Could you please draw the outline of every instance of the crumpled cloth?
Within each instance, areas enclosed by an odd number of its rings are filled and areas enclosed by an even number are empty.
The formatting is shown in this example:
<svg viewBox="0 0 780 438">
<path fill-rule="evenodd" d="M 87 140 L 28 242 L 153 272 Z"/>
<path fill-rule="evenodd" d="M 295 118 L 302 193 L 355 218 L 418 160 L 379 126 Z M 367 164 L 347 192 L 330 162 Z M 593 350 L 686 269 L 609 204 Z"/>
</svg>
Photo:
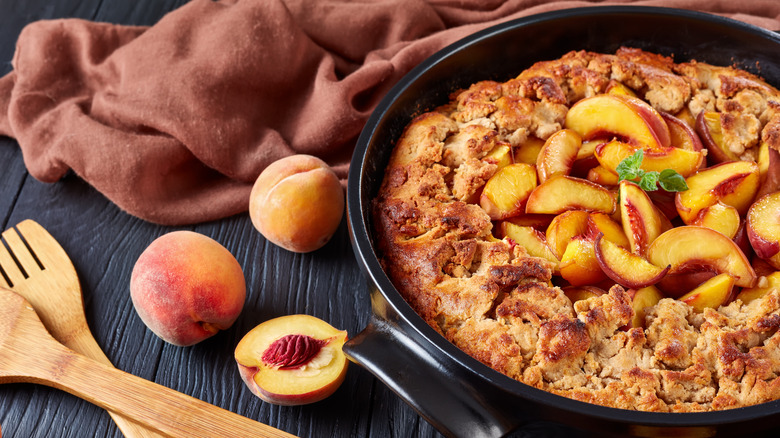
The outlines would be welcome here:
<svg viewBox="0 0 780 438">
<path fill-rule="evenodd" d="M 326 161 L 345 180 L 354 143 L 371 111 L 390 87 L 415 65 L 452 42 L 498 22 L 547 11 L 575 7 L 627 3 L 698 10 L 730 17 L 773 30 L 780 30 L 780 3 L 775 0 L 660 0 L 609 2 L 518 0 L 221 0 L 195 0 L 166 15 L 152 27 L 127 26 L 70 19 L 31 22 L 20 34 L 10 73 L 0 79 L 0 133 L 18 140 L 28 172 L 39 181 L 58 182 L 71 169 L 126 212 L 148 221 L 172 226 L 218 219 L 245 211 L 253 182 L 266 166 L 279 158 L 298 153 L 315 155 Z"/>
</svg>

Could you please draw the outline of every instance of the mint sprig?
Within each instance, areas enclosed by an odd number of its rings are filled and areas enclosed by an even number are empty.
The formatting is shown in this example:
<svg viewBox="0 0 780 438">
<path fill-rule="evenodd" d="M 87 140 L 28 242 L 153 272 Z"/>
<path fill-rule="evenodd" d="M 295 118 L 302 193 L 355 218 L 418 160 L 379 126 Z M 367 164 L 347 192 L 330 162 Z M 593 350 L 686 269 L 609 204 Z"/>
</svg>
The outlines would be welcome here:
<svg viewBox="0 0 780 438">
<path fill-rule="evenodd" d="M 645 171 L 640 167 L 644 157 L 644 151 L 639 149 L 632 155 L 622 160 L 618 165 L 616 169 L 618 174 L 619 180 L 627 180 L 635 182 L 645 191 L 653 191 L 657 190 L 659 185 L 664 190 L 668 192 L 676 192 L 688 190 L 685 178 L 673 169 L 665 169 L 661 172 L 653 171 Z"/>
</svg>

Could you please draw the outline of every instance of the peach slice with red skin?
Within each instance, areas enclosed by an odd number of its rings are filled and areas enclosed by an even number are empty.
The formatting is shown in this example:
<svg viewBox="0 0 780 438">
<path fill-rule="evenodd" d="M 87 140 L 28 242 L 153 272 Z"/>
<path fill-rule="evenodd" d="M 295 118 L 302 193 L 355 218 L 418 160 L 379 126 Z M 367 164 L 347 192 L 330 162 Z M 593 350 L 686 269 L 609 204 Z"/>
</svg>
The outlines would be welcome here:
<svg viewBox="0 0 780 438">
<path fill-rule="evenodd" d="M 650 285 L 639 289 L 628 289 L 627 293 L 632 300 L 631 306 L 634 311 L 634 316 L 631 321 L 630 326 L 640 328 L 645 326 L 646 309 L 657 304 L 664 296 L 660 290 L 654 286 Z"/>
<path fill-rule="evenodd" d="M 526 206 L 526 213 L 541 214 L 559 214 L 565 211 L 572 210 L 601 211 L 609 214 L 614 211 L 616 202 L 613 193 L 599 185 L 584 179 L 562 175 L 555 175 L 534 189 L 529 196 Z"/>
<path fill-rule="evenodd" d="M 678 299 L 693 307 L 696 312 L 701 312 L 706 308 L 711 308 L 716 309 L 728 301 L 735 283 L 734 278 L 724 272 L 711 278 Z"/>
<path fill-rule="evenodd" d="M 672 224 L 664 214 L 658 209 L 644 190 L 634 183 L 626 180 L 620 182 L 619 192 L 621 219 L 623 230 L 628 239 L 630 250 L 636 254 L 643 255 L 648 247 L 660 234 L 672 228 Z"/>
<path fill-rule="evenodd" d="M 671 146 L 671 140 L 668 126 L 658 111 L 648 104 L 640 99 L 625 95 L 611 94 L 602 94 L 580 100 L 572 106 L 568 112 L 563 127 L 574 130 L 586 141 L 597 137 L 616 136 L 635 145 L 652 149 L 661 147 L 665 148 Z"/>
<path fill-rule="evenodd" d="M 480 207 L 494 220 L 499 220 L 518 215 L 523 213 L 529 196 L 537 186 L 537 173 L 534 165 L 522 163 L 514 163 L 506 166 L 497 171 L 485 184 L 480 199 Z"/>
<path fill-rule="evenodd" d="M 569 242 L 575 237 L 584 235 L 588 232 L 589 226 L 589 213 L 581 210 L 570 210 L 562 213 L 554 217 L 546 231 L 546 240 L 551 249 L 559 260 L 563 255 Z"/>
<path fill-rule="evenodd" d="M 672 147 L 663 148 L 643 149 L 644 155 L 641 165 L 641 170 L 661 172 L 666 169 L 672 169 L 685 177 L 691 175 L 701 168 L 705 161 L 704 154 L 699 151 L 694 151 Z M 616 173 L 618 165 L 625 159 L 632 156 L 639 148 L 630 144 L 618 140 L 614 140 L 600 145 L 595 149 L 595 155 L 600 165 L 607 169 Z"/>
<path fill-rule="evenodd" d="M 736 285 L 742 287 L 751 287 L 755 284 L 757 277 L 755 271 L 744 254 L 733 241 L 723 234 L 708 228 L 688 225 L 670 229 L 659 236 L 648 247 L 646 254 L 647 260 L 659 267 L 671 265 L 668 274 L 683 274 L 708 272 L 726 273 L 734 277 Z"/>
<path fill-rule="evenodd" d="M 555 264 L 554 273 L 558 274 L 558 268 L 559 260 L 547 244 L 545 234 L 535 228 L 528 226 L 519 226 L 507 221 L 502 221 L 498 227 L 498 232 L 501 237 L 508 238 L 524 248 L 530 256 L 543 258 Z"/>
<path fill-rule="evenodd" d="M 670 266 L 663 268 L 656 266 L 640 256 L 603 237 L 600 233 L 594 242 L 595 254 L 600 267 L 608 277 L 624 287 L 637 289 L 653 285 L 662 279 L 669 270 Z"/>
<path fill-rule="evenodd" d="M 548 228 L 552 221 L 557 216 L 553 215 L 533 214 L 523 214 L 521 215 L 512 217 L 504 220 L 519 226 L 528 226 L 544 231 Z"/>
<path fill-rule="evenodd" d="M 724 144 L 722 129 L 721 114 L 713 111 L 701 111 L 696 119 L 695 130 L 699 135 L 702 142 L 708 151 L 708 161 L 713 164 L 739 160 L 739 157 Z"/>
<path fill-rule="evenodd" d="M 312 403 L 330 396 L 342 383 L 346 375 L 348 361 L 341 348 L 347 340 L 347 332 L 336 329 L 324 321 L 310 315 L 288 315 L 269 320 L 260 324 L 246 334 L 237 345 L 234 356 L 242 379 L 253 394 L 270 403 L 285 406 Z"/>
<path fill-rule="evenodd" d="M 573 286 L 591 285 L 596 284 L 606 279 L 607 277 L 601 268 L 596 257 L 593 240 L 585 236 L 577 236 L 570 241 L 566 247 L 560 263 L 560 275 Z"/>
<path fill-rule="evenodd" d="M 760 277 L 755 287 L 751 288 L 743 288 L 735 299 L 741 300 L 745 305 L 757 299 L 761 298 L 773 290 L 780 290 L 780 271 L 776 271 L 764 276 Z"/>
<path fill-rule="evenodd" d="M 599 164 L 589 169 L 586 179 L 597 184 L 604 186 L 615 186 L 619 184 L 619 179 L 618 175 L 614 172 Z"/>
<path fill-rule="evenodd" d="M 751 206 L 746 217 L 746 229 L 748 238 L 756 256 L 767 261 L 772 266 L 776 269 L 780 269 L 780 192 L 775 192 L 762 197 Z"/>
<path fill-rule="evenodd" d="M 706 227 L 720 232 L 733 240 L 736 236 L 742 222 L 739 213 L 734 207 L 718 202 L 701 210 L 696 218 L 692 221 L 691 225 L 697 225 Z"/>
<path fill-rule="evenodd" d="M 582 139 L 575 131 L 567 129 L 563 129 L 551 135 L 545 142 L 538 155 L 536 164 L 539 182 L 542 183 L 550 177 L 554 175 L 568 175 L 571 171 L 573 165 L 577 157 L 578 151 L 582 143 Z"/>
<path fill-rule="evenodd" d="M 701 170 L 685 179 L 689 190 L 677 192 L 675 202 L 678 213 L 685 224 L 691 224 L 699 214 L 701 210 L 715 204 L 719 201 L 734 208 L 742 215 L 746 213 L 756 195 L 759 184 L 759 172 L 758 165 L 751 161 L 734 161 L 723 163 Z"/>
<path fill-rule="evenodd" d="M 704 146 L 699 137 L 691 127 L 692 126 L 680 119 L 667 113 L 660 113 L 670 130 L 671 144 L 674 147 L 691 151 L 699 152 L 704 150 Z M 702 165 L 705 165 L 705 160 L 702 160 Z"/>
<path fill-rule="evenodd" d="M 599 212 L 592 212 L 588 214 L 588 223 L 587 236 L 595 241 L 596 237 L 600 234 L 603 234 L 604 238 L 609 240 L 621 246 L 628 248 L 630 243 L 621 225 L 615 221 L 607 214 Z"/>
</svg>

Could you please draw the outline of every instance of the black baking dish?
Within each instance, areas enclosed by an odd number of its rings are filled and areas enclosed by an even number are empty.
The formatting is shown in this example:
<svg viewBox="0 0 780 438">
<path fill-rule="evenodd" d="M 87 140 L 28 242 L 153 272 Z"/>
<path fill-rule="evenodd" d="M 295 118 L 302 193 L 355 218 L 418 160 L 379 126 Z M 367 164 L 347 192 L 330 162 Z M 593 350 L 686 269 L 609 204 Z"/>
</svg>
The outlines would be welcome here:
<svg viewBox="0 0 780 438">
<path fill-rule="evenodd" d="M 565 10 L 532 16 L 497 25 L 468 37 L 436 53 L 407 74 L 378 105 L 359 138 L 350 167 L 347 196 L 349 226 L 354 252 L 367 278 L 373 310 L 371 324 L 344 346 L 348 356 L 380 379 L 445 435 L 469 437 L 503 436 L 529 420 L 548 420 L 606 434 L 650 436 L 687 436 L 740 435 L 775 428 L 780 424 L 780 400 L 740 409 L 701 413 L 652 413 L 615 409 L 575 401 L 532 388 L 498 373 L 459 350 L 427 325 L 407 304 L 384 273 L 374 251 L 370 203 L 376 195 L 393 146 L 407 123 L 417 114 L 447 102 L 451 93 L 483 79 L 506 81 L 537 61 L 557 58 L 574 49 L 612 53 L 621 46 L 635 47 L 673 57 L 678 62 L 693 59 L 717 65 L 734 65 L 760 75 L 774 86 L 780 85 L 780 38 L 772 32 L 719 16 L 675 9 L 625 6 L 606 6 Z"/>
</svg>

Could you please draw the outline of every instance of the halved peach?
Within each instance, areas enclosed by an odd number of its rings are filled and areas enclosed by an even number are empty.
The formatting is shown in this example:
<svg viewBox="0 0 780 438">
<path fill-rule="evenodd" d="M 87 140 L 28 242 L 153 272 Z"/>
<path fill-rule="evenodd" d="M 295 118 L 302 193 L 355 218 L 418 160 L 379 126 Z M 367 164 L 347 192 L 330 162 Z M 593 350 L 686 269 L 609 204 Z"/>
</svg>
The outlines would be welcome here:
<svg viewBox="0 0 780 438">
<path fill-rule="evenodd" d="M 562 288 L 562 290 L 566 296 L 573 303 L 582 300 L 600 296 L 606 293 L 606 291 L 598 287 L 590 285 L 584 285 L 580 286 L 567 286 Z"/>
<path fill-rule="evenodd" d="M 746 217 L 746 229 L 748 238 L 753 249 L 758 257 L 765 260 L 776 269 L 780 269 L 780 192 L 775 192 L 762 197 L 751 206 Z"/>
<path fill-rule="evenodd" d="M 568 175 L 571 170 L 583 139 L 574 131 L 567 129 L 562 129 L 551 135 L 545 142 L 537 158 L 536 166 L 540 183 L 542 183 L 550 177 L 554 175 Z"/>
<path fill-rule="evenodd" d="M 513 157 L 515 163 L 535 164 L 537 161 L 539 153 L 544 145 L 545 141 L 540 139 L 537 137 L 528 137 L 523 143 L 513 148 Z"/>
<path fill-rule="evenodd" d="M 726 273 L 734 277 L 736 285 L 742 287 L 753 287 L 757 278 L 756 274 L 745 255 L 733 241 L 721 233 L 704 227 L 686 225 L 670 229 L 656 238 L 647 249 L 646 256 L 649 261 L 659 267 L 671 265 L 668 274 L 676 274 L 707 271 L 713 271 L 717 273 Z"/>
<path fill-rule="evenodd" d="M 723 139 L 721 114 L 713 111 L 701 111 L 696 120 L 695 129 L 704 145 L 708 151 L 708 161 L 713 164 L 731 161 L 738 161 L 739 157 L 726 146 Z"/>
<path fill-rule="evenodd" d="M 661 172 L 666 169 L 672 169 L 685 177 L 695 173 L 703 164 L 705 160 L 703 152 L 670 147 L 660 148 L 644 149 L 644 155 L 641 165 L 641 170 Z M 625 159 L 631 156 L 640 148 L 618 140 L 614 140 L 598 146 L 595 151 L 595 155 L 600 165 L 616 173 L 617 166 Z"/>
<path fill-rule="evenodd" d="M 347 332 L 336 329 L 324 321 L 310 315 L 287 315 L 263 322 L 247 333 L 238 344 L 235 350 L 235 357 L 241 378 L 253 393 L 267 402 L 280 405 L 297 405 L 316 402 L 329 396 L 340 386 L 346 375 L 348 361 L 341 348 L 347 340 Z"/>
<path fill-rule="evenodd" d="M 498 232 L 500 236 L 511 239 L 517 244 L 525 248 L 530 256 L 535 257 L 543 258 L 553 263 L 555 267 L 553 273 L 558 273 L 558 268 L 559 260 L 548 245 L 545 234 L 535 228 L 527 226 L 519 226 L 507 221 L 502 221 L 498 227 Z"/>
<path fill-rule="evenodd" d="M 696 312 L 701 312 L 706 308 L 711 308 L 716 309 L 725 303 L 730 297 L 735 281 L 733 277 L 726 273 L 721 273 L 711 278 L 678 299 L 693 307 Z"/>
<path fill-rule="evenodd" d="M 672 228 L 671 222 L 655 205 L 644 190 L 634 183 L 625 180 L 620 182 L 619 189 L 619 194 L 622 228 L 629 242 L 631 251 L 642 256 L 650 244 L 662 233 Z"/>
<path fill-rule="evenodd" d="M 603 237 L 603 234 L 599 234 L 594 243 L 596 257 L 600 267 L 606 275 L 617 283 L 627 288 L 641 288 L 655 284 L 662 279 L 669 270 L 670 266 L 662 268 L 651 263 L 644 258 L 630 251 Z"/>
<path fill-rule="evenodd" d="M 487 212 L 491 219 L 498 220 L 521 214 L 524 210 L 529 196 L 537 186 L 537 174 L 535 166 L 523 163 L 515 163 L 504 167 L 497 171 L 485 184 L 480 199 L 480 206 Z"/>
<path fill-rule="evenodd" d="M 733 207 L 725 204 L 719 201 L 712 205 L 701 210 L 695 219 L 692 221 L 691 225 L 697 225 L 713 229 L 720 232 L 730 238 L 734 239 L 742 222 L 738 211 Z"/>
<path fill-rule="evenodd" d="M 570 210 L 562 213 L 554 217 L 546 231 L 546 240 L 551 249 L 559 260 L 563 255 L 569 242 L 575 237 L 584 235 L 588 232 L 589 226 L 589 213 L 581 210 Z"/>
<path fill-rule="evenodd" d="M 684 121 L 667 113 L 660 113 L 670 130 L 671 144 L 674 147 L 697 152 L 702 151 L 704 147 L 699 137 L 690 125 Z M 704 160 L 702 160 L 702 165 L 704 164 Z"/>
<path fill-rule="evenodd" d="M 598 283 L 606 279 L 607 277 L 602 270 L 596 258 L 594 245 L 593 241 L 585 236 L 577 236 L 570 241 L 566 247 L 560 263 L 560 275 L 573 286 L 590 285 Z"/>
<path fill-rule="evenodd" d="M 689 190 L 677 192 L 675 202 L 680 218 L 687 224 L 692 224 L 701 210 L 714 204 L 719 201 L 736 208 L 740 215 L 745 214 L 753 201 L 759 187 L 759 172 L 758 165 L 751 161 L 734 161 L 723 163 L 701 170 L 685 179 Z"/>
<path fill-rule="evenodd" d="M 611 94 L 602 94 L 580 100 L 571 107 L 565 119 L 564 126 L 577 132 L 586 140 L 610 135 L 615 135 L 631 143 L 650 148 L 669 147 L 671 143 L 668 127 L 659 113 L 651 106 L 640 99 L 625 95 Z"/>
<path fill-rule="evenodd" d="M 615 210 L 615 197 L 610 191 L 599 185 L 584 179 L 561 175 L 555 175 L 538 186 L 531 192 L 526 205 L 526 213 L 541 214 L 557 214 L 570 210 L 602 211 L 609 214 Z"/>
<path fill-rule="evenodd" d="M 645 327 L 646 309 L 657 304 L 664 296 L 659 289 L 652 285 L 637 289 L 628 289 L 627 293 L 632 299 L 632 308 L 634 311 L 634 316 L 630 324 L 630 327 Z"/>
<path fill-rule="evenodd" d="M 752 288 L 743 288 L 735 299 L 738 299 L 747 304 L 766 295 L 773 290 L 780 290 L 780 271 L 776 271 L 759 278 L 756 285 Z"/>
</svg>

